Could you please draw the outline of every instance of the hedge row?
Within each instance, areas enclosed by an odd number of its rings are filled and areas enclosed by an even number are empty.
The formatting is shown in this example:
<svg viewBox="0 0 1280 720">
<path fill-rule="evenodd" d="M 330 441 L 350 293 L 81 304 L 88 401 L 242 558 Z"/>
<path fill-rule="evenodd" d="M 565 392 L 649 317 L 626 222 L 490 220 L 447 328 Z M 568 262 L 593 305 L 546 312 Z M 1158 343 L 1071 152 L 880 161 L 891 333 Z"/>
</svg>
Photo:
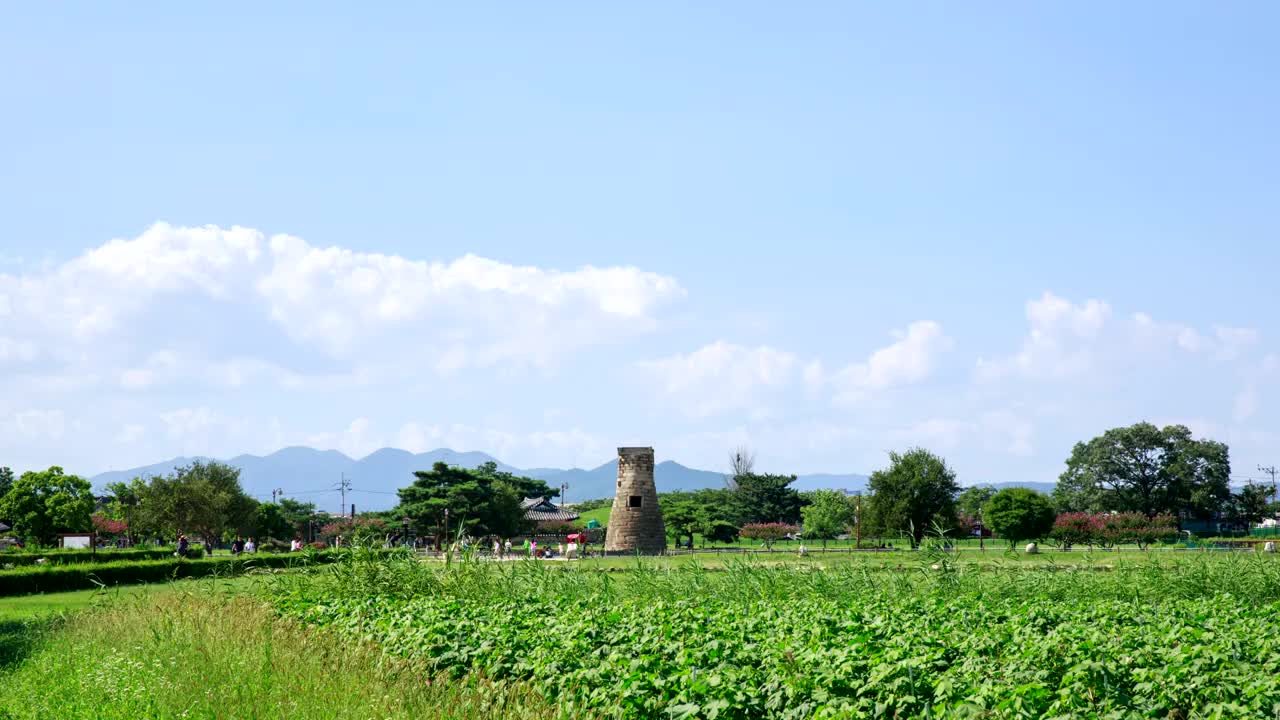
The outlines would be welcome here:
<svg viewBox="0 0 1280 720">
<path fill-rule="evenodd" d="M 111 549 L 99 550 L 95 552 L 88 550 L 62 550 L 54 552 L 8 552 L 0 553 L 0 567 L 11 564 L 17 566 L 35 565 L 38 559 L 45 558 L 50 565 L 65 565 L 91 563 L 106 563 L 173 559 L 176 548 L 163 548 Z M 198 559 L 204 556 L 203 548 L 193 547 L 188 550 L 188 559 Z"/>
<path fill-rule="evenodd" d="M 339 554 L 335 552 L 316 552 L 303 554 L 220 557 L 191 560 L 171 558 L 166 560 L 122 562 L 102 564 L 32 566 L 0 572 L 0 596 L 6 596 L 88 589 L 103 585 L 108 586 L 160 582 L 183 578 L 195 578 L 213 575 L 237 575 L 254 568 L 278 568 L 332 562 Z"/>
</svg>

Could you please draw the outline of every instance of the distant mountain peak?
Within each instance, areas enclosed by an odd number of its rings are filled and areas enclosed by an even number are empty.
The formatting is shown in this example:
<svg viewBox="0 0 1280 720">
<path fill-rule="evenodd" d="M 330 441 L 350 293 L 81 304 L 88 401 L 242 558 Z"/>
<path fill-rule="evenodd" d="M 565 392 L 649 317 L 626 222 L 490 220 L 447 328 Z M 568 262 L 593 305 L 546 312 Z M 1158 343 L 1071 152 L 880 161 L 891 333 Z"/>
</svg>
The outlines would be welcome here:
<svg viewBox="0 0 1280 720">
<path fill-rule="evenodd" d="M 505 464 L 490 454 L 482 451 L 457 451 L 450 448 L 440 448 L 416 454 L 404 449 L 382 447 L 356 460 L 337 450 L 321 450 L 304 446 L 289 446 L 264 456 L 244 454 L 224 461 L 241 469 L 241 482 L 247 492 L 260 500 L 270 500 L 275 489 L 284 490 L 284 496 L 315 503 L 321 510 L 336 511 L 341 501 L 335 486 L 344 475 L 352 483 L 347 502 L 354 502 L 360 510 L 390 509 L 396 502 L 396 491 L 413 483 L 415 471 L 430 470 L 435 461 L 472 468 L 487 462 L 495 462 L 501 470 L 543 480 L 553 487 L 568 485 L 567 496 L 575 501 L 612 497 L 616 487 L 617 459 L 613 458 L 593 468 L 544 468 L 520 469 Z M 670 459 L 655 464 L 655 479 L 659 492 L 724 487 L 724 473 L 695 469 Z M 168 474 L 175 467 L 210 458 L 177 457 L 167 461 L 121 471 L 104 472 L 90 479 L 95 488 L 140 476 Z M 856 490 L 865 487 L 865 475 L 802 475 L 793 486 L 798 490 L 825 488 Z"/>
</svg>

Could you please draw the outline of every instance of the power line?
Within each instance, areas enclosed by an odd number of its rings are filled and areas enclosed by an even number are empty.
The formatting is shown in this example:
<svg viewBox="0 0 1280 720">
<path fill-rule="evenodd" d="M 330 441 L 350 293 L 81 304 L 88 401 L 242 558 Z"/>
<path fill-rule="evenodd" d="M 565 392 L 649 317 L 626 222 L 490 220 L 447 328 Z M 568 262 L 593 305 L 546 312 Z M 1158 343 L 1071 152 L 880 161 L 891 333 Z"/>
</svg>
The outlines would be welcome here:
<svg viewBox="0 0 1280 720">
<path fill-rule="evenodd" d="M 346 512 L 347 508 L 346 500 L 345 500 L 347 491 L 351 489 L 351 481 L 345 477 L 345 473 L 342 473 L 340 482 L 338 488 L 342 495 L 342 504 L 340 510 L 340 515 Z"/>
<path fill-rule="evenodd" d="M 1258 468 L 1259 472 L 1271 475 L 1273 489 L 1272 494 L 1274 500 L 1277 492 L 1277 469 L 1274 465 L 1266 467 L 1259 465 Z"/>
</svg>

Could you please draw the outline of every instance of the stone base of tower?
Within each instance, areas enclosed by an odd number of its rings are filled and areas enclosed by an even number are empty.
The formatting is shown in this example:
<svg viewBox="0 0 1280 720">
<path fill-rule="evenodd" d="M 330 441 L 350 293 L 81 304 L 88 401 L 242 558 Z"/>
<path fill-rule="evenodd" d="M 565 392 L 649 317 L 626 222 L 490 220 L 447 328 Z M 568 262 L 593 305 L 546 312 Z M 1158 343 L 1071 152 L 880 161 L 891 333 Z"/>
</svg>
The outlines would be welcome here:
<svg viewBox="0 0 1280 720">
<path fill-rule="evenodd" d="M 660 554 L 666 550 L 665 524 L 658 501 L 654 476 L 654 456 L 652 448 L 618 448 L 618 478 L 615 499 L 611 509 L 604 547 L 605 551 L 647 554 Z"/>
</svg>

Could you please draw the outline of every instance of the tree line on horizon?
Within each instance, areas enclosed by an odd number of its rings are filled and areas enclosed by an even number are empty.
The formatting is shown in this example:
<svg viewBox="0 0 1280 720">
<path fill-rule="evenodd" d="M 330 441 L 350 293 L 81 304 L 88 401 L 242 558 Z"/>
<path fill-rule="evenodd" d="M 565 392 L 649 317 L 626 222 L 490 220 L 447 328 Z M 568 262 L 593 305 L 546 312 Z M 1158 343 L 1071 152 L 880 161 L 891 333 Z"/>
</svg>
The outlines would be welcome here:
<svg viewBox="0 0 1280 720">
<path fill-rule="evenodd" d="M 961 487 L 944 458 L 920 447 L 890 453 L 888 466 L 871 474 L 866 493 L 852 496 L 831 489 L 803 493 L 791 487 L 797 476 L 754 472 L 754 457 L 744 448 L 731 453 L 725 487 L 663 493 L 659 496 L 669 537 L 678 544 L 691 544 L 697 535 L 710 542 L 728 542 L 741 536 L 768 541 L 791 529 L 807 538 L 827 539 L 853 531 L 864 537 L 902 537 L 916 546 L 929 531 L 964 537 L 981 524 L 1011 541 L 1046 537 L 1060 517 L 1072 516 L 1076 525 L 1102 528 L 1107 522 L 1078 519 L 1100 514 L 1123 515 L 1126 531 L 1111 520 L 1111 536 L 1144 537 L 1195 521 L 1227 521 L 1247 526 L 1277 512 L 1273 488 L 1253 484 L 1232 491 L 1228 445 L 1211 439 L 1196 439 L 1185 425 L 1158 427 L 1146 422 L 1114 429 L 1074 446 L 1051 496 L 1023 488 Z M 224 463 L 198 461 L 165 475 L 109 484 L 107 505 L 99 511 L 88 481 L 56 467 L 15 476 L 9 468 L 0 466 L 0 519 L 13 526 L 12 533 L 49 546 L 60 533 L 98 531 L 138 538 L 171 539 L 181 532 L 215 545 L 233 536 L 285 539 L 310 535 L 310 525 L 317 517 L 314 505 L 285 498 L 276 504 L 259 502 L 242 491 L 238 469 Z M 510 537 L 529 531 L 521 505 L 523 498 L 555 498 L 560 492 L 541 481 L 502 471 L 491 461 L 471 470 L 438 462 L 429 470 L 416 471 L 411 483 L 398 491 L 398 507 L 343 521 L 330 519 L 320 534 L 383 535 L 402 532 L 405 518 L 413 534 L 440 537 L 455 534 Z M 611 499 L 578 504 L 580 509 L 610 503 Z"/>
</svg>

